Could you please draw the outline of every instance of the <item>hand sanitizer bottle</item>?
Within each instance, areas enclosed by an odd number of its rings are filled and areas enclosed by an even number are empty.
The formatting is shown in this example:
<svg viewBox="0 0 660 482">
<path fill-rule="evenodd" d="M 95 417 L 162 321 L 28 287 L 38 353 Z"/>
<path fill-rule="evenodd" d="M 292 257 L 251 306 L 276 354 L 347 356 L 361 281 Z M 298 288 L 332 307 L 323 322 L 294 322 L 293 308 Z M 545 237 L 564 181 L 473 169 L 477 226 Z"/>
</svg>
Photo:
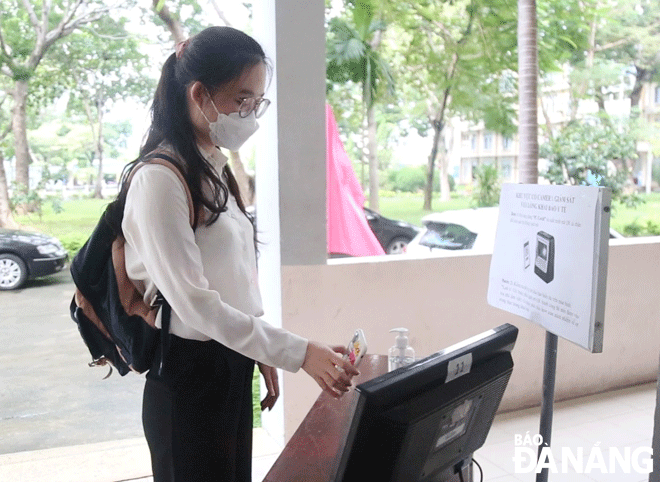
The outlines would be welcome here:
<svg viewBox="0 0 660 482">
<path fill-rule="evenodd" d="M 389 349 L 388 354 L 388 369 L 391 371 L 401 367 L 406 366 L 414 362 L 415 358 L 415 353 L 412 347 L 408 345 L 408 336 L 409 330 L 405 328 L 397 328 L 390 330 L 390 333 L 397 333 L 396 340 L 396 344 Z"/>
</svg>

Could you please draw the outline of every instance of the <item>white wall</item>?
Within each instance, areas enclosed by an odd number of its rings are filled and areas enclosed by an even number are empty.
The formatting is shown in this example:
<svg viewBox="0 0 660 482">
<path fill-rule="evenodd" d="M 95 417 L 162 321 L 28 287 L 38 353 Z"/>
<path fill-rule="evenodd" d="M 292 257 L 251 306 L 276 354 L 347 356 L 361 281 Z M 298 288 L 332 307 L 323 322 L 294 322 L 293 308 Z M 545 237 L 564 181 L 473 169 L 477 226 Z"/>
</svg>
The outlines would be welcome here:
<svg viewBox="0 0 660 482">
<path fill-rule="evenodd" d="M 520 331 L 514 354 L 515 368 L 500 409 L 504 411 L 541 404 L 541 395 L 545 331 L 528 321 L 490 306 L 486 302 L 490 255 L 405 260 L 393 256 L 367 259 L 333 260 L 330 265 L 284 267 L 282 273 L 282 299 L 283 327 L 307 337 L 335 344 L 345 344 L 355 328 L 364 328 L 372 354 L 385 354 L 394 341 L 388 330 L 403 325 L 411 330 L 411 343 L 419 356 L 425 356 L 454 343 L 506 322 L 516 325 Z M 660 238 L 647 238 L 642 240 L 613 240 L 610 248 L 607 290 L 604 347 L 602 354 L 592 354 L 564 340 L 559 341 L 557 369 L 556 398 L 560 400 L 650 381 L 657 378 L 657 362 L 660 349 Z M 285 374 L 286 396 L 284 400 L 285 432 L 287 439 L 292 435 L 320 392 L 315 383 L 301 371 L 297 374 Z"/>
</svg>

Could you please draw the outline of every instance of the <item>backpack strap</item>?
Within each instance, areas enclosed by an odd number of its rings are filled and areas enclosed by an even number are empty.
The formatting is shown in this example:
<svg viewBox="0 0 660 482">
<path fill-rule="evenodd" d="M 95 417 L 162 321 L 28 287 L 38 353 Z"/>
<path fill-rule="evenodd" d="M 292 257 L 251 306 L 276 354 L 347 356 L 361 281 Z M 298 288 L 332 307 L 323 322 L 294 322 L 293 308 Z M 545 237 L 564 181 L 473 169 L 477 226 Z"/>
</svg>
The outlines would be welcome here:
<svg viewBox="0 0 660 482">
<path fill-rule="evenodd" d="M 190 225 L 194 228 L 195 226 L 195 211 L 191 193 L 188 185 L 182 173 L 177 166 L 175 159 L 161 151 L 155 151 L 149 154 L 147 158 L 140 162 L 134 167 L 127 180 L 127 184 L 129 185 L 132 178 L 139 168 L 147 164 L 156 164 L 164 166 L 170 169 L 180 180 L 184 188 L 186 194 L 189 210 Z"/>
<path fill-rule="evenodd" d="M 125 265 L 124 239 L 119 235 L 112 244 L 112 259 L 119 289 L 119 297 L 124 308 L 127 314 L 132 315 L 137 315 L 143 318 L 150 326 L 155 327 L 157 310 L 154 309 L 161 305 L 158 299 L 159 294 L 148 304 L 144 303 L 143 297 L 129 280 Z M 194 227 L 195 219 L 192 198 L 186 182 L 181 172 L 176 166 L 176 161 L 166 154 L 158 152 L 153 155 L 158 156 L 137 164 L 128 179 L 126 184 L 130 185 L 130 181 L 137 170 L 148 163 L 153 163 L 165 166 L 174 172 L 182 183 L 186 192 L 189 209 L 189 219 L 191 227 Z"/>
<path fill-rule="evenodd" d="M 170 345 L 170 331 L 171 307 L 158 289 L 155 298 L 149 305 L 145 304 L 142 296 L 130 281 L 127 274 L 125 266 L 124 241 L 122 237 L 117 237 L 112 246 L 112 257 L 123 306 L 135 311 L 132 313 L 139 314 L 149 324 L 155 328 L 157 308 L 161 307 L 161 339 L 158 375 L 163 376 L 164 361 Z M 194 206 L 191 193 L 187 183 L 182 173 L 177 166 L 177 161 L 167 154 L 161 151 L 154 151 L 134 167 L 127 180 L 127 186 L 130 187 L 130 181 L 140 167 L 149 164 L 157 164 L 169 168 L 180 180 L 185 190 L 189 211 L 189 220 L 191 228 L 195 229 L 196 222 Z"/>
</svg>

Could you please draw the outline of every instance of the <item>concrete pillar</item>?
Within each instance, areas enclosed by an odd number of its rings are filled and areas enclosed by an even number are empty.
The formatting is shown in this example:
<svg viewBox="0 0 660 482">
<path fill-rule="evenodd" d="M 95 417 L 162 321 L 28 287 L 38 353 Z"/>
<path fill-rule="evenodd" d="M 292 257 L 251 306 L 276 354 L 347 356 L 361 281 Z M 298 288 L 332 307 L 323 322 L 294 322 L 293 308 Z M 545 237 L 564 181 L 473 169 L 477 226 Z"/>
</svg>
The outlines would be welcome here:
<svg viewBox="0 0 660 482">
<path fill-rule="evenodd" d="M 324 4 L 320 2 L 301 2 L 294 0 L 261 0 L 262 8 L 255 8 L 255 37 L 261 42 L 274 65 L 274 75 L 267 94 L 272 101 L 271 110 L 264 119 L 262 131 L 263 141 L 257 154 L 257 206 L 261 228 L 270 230 L 275 211 L 279 211 L 279 234 L 281 262 L 285 265 L 325 264 L 326 260 L 326 204 L 325 109 L 325 43 Z M 273 216 L 261 217 L 262 209 Z"/>
<path fill-rule="evenodd" d="M 323 2 L 301 2 L 297 0 L 260 0 L 254 4 L 254 36 L 264 48 L 274 67 L 274 75 L 265 96 L 273 101 L 270 109 L 260 121 L 256 165 L 256 205 L 260 245 L 259 276 L 266 317 L 273 325 L 282 326 L 282 266 L 325 264 L 327 259 L 326 222 L 325 93 L 325 34 Z M 263 418 L 263 427 L 281 443 L 284 439 L 284 425 L 283 408 L 286 387 L 282 387 L 282 398 L 274 410 Z"/>
</svg>

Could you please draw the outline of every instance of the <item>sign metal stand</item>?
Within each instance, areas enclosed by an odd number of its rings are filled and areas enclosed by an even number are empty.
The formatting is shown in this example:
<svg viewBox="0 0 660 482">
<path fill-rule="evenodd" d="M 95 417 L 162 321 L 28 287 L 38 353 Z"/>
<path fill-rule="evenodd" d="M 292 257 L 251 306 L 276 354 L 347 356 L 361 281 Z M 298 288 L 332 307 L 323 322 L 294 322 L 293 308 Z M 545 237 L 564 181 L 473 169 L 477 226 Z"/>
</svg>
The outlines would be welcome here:
<svg viewBox="0 0 660 482">
<path fill-rule="evenodd" d="M 543 395 L 539 433 L 542 438 L 542 442 L 538 449 L 538 460 L 541 460 L 543 448 L 551 446 L 551 439 L 556 371 L 557 350 L 558 344 L 558 336 L 546 331 L 545 359 L 544 364 L 543 387 Z M 548 468 L 544 467 L 536 477 L 536 482 L 548 482 Z"/>
</svg>

